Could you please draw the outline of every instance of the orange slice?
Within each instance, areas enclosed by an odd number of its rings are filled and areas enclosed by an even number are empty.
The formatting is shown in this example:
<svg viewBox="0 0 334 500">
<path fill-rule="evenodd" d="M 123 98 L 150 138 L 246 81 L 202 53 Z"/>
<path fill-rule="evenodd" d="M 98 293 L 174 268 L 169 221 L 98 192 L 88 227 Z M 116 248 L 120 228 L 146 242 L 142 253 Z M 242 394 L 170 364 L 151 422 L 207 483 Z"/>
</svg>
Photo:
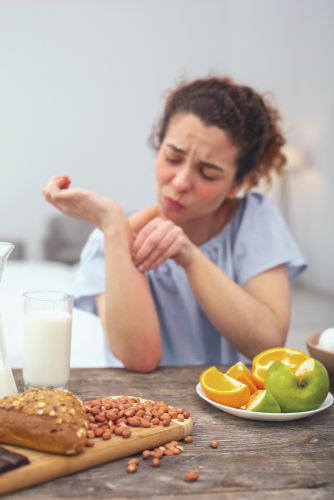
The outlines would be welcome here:
<svg viewBox="0 0 334 500">
<path fill-rule="evenodd" d="M 252 373 L 255 380 L 256 384 L 259 389 L 264 389 L 264 381 L 265 375 L 268 369 L 274 362 L 278 360 L 282 362 L 295 373 L 296 369 L 307 359 L 311 357 L 303 352 L 288 348 L 278 347 L 276 348 L 269 349 L 260 353 L 253 359 L 252 366 Z"/>
<path fill-rule="evenodd" d="M 203 372 L 200 377 L 200 382 L 204 392 L 211 400 L 220 404 L 234 408 L 238 408 L 248 403 L 250 399 L 250 391 L 248 386 L 222 373 L 215 367 L 211 367 Z"/>
<path fill-rule="evenodd" d="M 231 367 L 226 373 L 226 375 L 248 386 L 250 390 L 251 395 L 258 390 L 255 380 L 252 374 L 244 364 L 244 363 L 240 361 Z"/>
</svg>

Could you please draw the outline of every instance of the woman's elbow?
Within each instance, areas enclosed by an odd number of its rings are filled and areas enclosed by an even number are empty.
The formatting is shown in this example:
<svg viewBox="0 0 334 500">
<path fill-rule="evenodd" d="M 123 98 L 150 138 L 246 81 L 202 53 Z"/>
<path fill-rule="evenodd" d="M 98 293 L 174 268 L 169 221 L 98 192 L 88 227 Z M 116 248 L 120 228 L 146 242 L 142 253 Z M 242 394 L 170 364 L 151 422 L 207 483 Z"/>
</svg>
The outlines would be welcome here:
<svg viewBox="0 0 334 500">
<path fill-rule="evenodd" d="M 159 365 L 162 356 L 144 356 L 143 358 L 131 359 L 127 360 L 125 359 L 121 362 L 123 362 L 125 368 L 131 371 L 141 373 L 152 373 Z"/>
<path fill-rule="evenodd" d="M 162 357 L 162 351 L 161 346 L 154 346 L 150 345 L 145 349 L 140 352 L 136 352 L 128 350 L 126 350 L 121 353 L 114 353 L 119 360 L 123 363 L 124 367 L 130 371 L 141 373 L 151 373 L 158 367 Z"/>
</svg>

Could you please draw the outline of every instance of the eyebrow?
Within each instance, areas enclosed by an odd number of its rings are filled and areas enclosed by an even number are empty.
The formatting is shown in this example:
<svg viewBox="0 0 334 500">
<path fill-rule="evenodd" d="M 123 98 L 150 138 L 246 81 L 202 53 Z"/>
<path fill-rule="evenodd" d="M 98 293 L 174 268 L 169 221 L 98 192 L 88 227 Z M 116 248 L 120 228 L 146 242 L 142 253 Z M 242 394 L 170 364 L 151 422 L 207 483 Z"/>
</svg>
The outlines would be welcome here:
<svg viewBox="0 0 334 500">
<path fill-rule="evenodd" d="M 208 162 L 202 161 L 200 159 L 199 163 L 204 166 L 223 172 L 224 170 L 216 165 Z M 187 153 L 183 150 L 171 144 L 165 144 L 169 147 L 174 151 L 181 154 L 185 154 Z"/>
</svg>

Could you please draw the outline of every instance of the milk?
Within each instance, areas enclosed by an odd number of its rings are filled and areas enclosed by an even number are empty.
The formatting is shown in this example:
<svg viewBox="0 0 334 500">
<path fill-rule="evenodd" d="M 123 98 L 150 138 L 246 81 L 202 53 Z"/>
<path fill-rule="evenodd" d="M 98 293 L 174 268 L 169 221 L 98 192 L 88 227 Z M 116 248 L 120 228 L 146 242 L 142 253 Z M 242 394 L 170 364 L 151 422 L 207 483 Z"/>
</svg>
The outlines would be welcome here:
<svg viewBox="0 0 334 500">
<path fill-rule="evenodd" d="M 71 314 L 66 311 L 58 310 L 34 310 L 26 313 L 24 319 L 24 346 L 23 377 L 26 388 L 31 387 L 39 388 L 44 387 L 62 388 L 66 386 L 69 380 L 71 335 L 72 318 Z"/>
</svg>

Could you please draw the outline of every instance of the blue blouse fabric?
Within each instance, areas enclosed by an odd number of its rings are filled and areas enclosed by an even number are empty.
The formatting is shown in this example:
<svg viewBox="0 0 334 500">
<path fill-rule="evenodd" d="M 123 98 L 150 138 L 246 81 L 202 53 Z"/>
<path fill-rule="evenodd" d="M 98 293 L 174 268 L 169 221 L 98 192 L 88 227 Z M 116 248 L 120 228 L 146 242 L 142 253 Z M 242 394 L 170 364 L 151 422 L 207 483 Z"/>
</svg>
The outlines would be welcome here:
<svg viewBox="0 0 334 500">
<path fill-rule="evenodd" d="M 240 201 L 234 215 L 227 225 L 216 235 L 199 247 L 204 254 L 235 282 L 242 287 L 249 279 L 278 265 L 285 264 L 290 282 L 305 269 L 307 265 L 278 209 L 269 199 L 258 193 L 249 193 Z M 235 349 L 215 328 L 205 314 L 196 299 L 190 287 L 184 270 L 171 258 L 146 274 L 159 318 L 163 354 L 161 365 L 208 365 L 231 364 L 240 361 L 251 361 Z M 95 229 L 90 236 L 82 252 L 79 268 L 74 285 L 75 306 L 97 314 L 94 296 L 105 292 L 105 269 L 104 236 L 100 229 Z M 107 357 L 109 366 L 123 366 L 108 351 Z"/>
</svg>

